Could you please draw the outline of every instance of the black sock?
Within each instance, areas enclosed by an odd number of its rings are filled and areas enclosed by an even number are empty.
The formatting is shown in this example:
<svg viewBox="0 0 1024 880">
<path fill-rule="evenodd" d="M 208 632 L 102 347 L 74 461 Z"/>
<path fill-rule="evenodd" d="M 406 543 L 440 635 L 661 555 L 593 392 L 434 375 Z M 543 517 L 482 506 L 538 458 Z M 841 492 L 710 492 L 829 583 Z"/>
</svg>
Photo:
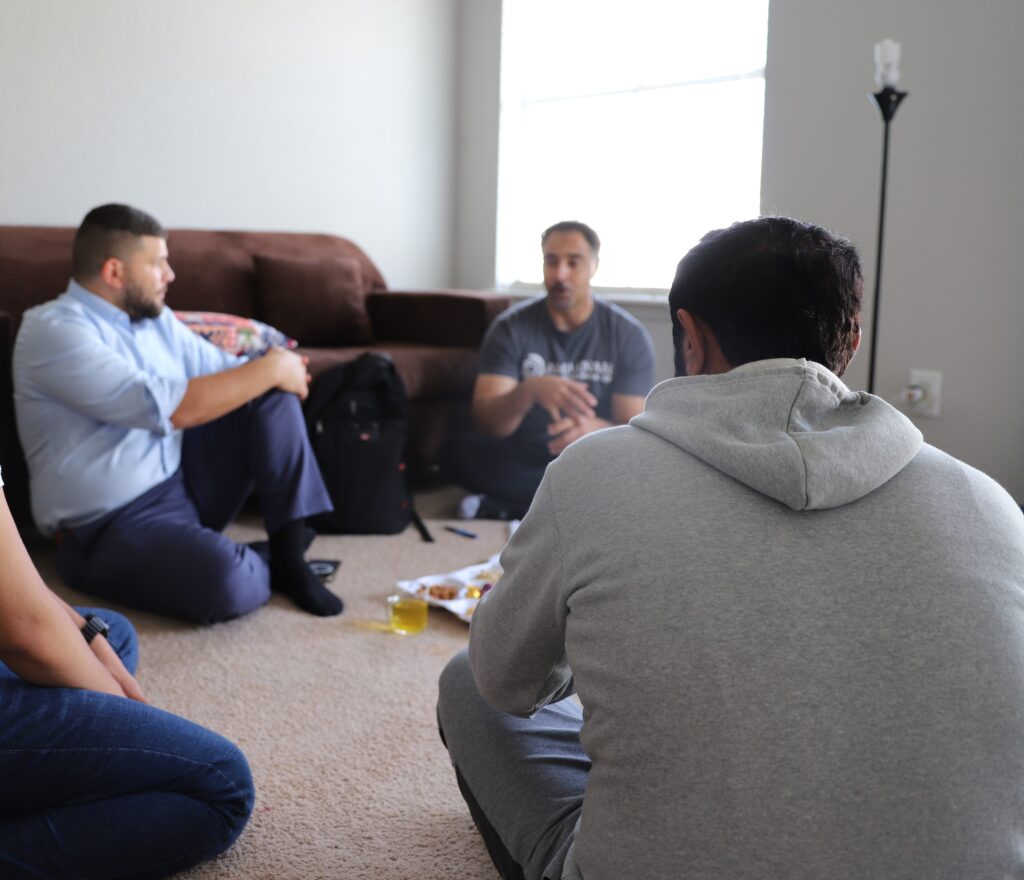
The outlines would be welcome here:
<svg viewBox="0 0 1024 880">
<path fill-rule="evenodd" d="M 247 546 L 263 558 L 268 564 L 270 559 L 270 546 L 268 540 L 259 540 L 255 541 L 245 542 Z M 308 550 L 313 541 L 316 537 L 316 531 L 307 525 L 303 525 L 303 551 Z"/>
<path fill-rule="evenodd" d="M 301 608 L 317 616 L 332 616 L 342 613 L 343 601 L 324 586 L 305 561 L 304 554 L 306 545 L 304 520 L 298 519 L 289 522 L 269 537 L 271 588 L 288 596 Z"/>
</svg>

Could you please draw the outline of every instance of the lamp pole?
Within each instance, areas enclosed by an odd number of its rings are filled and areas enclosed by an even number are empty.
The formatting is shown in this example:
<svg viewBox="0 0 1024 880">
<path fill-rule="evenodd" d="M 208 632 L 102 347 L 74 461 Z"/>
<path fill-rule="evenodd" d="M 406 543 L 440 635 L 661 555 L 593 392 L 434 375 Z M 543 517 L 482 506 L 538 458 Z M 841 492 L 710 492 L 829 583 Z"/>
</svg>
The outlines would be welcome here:
<svg viewBox="0 0 1024 880">
<path fill-rule="evenodd" d="M 874 47 L 876 66 L 876 82 L 882 88 L 872 96 L 881 114 L 883 122 L 883 139 L 878 231 L 873 302 L 868 374 L 868 392 L 874 394 L 883 253 L 886 204 L 890 124 L 899 106 L 908 93 L 899 91 L 895 88 L 899 79 L 900 44 L 886 38 Z"/>
</svg>

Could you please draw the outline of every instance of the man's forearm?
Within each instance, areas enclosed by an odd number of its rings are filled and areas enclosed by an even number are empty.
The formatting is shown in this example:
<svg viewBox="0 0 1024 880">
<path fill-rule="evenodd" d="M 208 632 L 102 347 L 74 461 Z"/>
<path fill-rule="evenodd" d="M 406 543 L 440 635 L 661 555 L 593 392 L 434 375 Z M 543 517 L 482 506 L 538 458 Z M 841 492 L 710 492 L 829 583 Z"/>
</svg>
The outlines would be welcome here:
<svg viewBox="0 0 1024 880">
<path fill-rule="evenodd" d="M 480 433 L 498 438 L 508 437 L 518 428 L 533 405 L 534 401 L 523 382 L 504 394 L 473 399 L 472 414 L 474 426 Z"/>
<path fill-rule="evenodd" d="M 190 380 L 185 395 L 171 417 L 172 424 L 177 428 L 184 429 L 204 424 L 220 417 L 247 403 L 276 386 L 277 380 L 273 362 L 264 356 L 237 367 Z"/>
</svg>

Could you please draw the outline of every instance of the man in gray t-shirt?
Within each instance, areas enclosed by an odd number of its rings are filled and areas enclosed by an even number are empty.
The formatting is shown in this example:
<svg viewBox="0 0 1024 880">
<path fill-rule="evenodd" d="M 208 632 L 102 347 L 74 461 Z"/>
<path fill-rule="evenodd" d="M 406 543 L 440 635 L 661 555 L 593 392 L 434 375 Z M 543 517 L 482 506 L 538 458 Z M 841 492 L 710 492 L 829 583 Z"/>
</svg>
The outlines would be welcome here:
<svg viewBox="0 0 1024 880">
<path fill-rule="evenodd" d="M 549 228 L 542 236 L 546 295 L 514 306 L 498 317 L 484 338 L 472 404 L 473 421 L 478 433 L 451 436 L 440 452 L 441 470 L 449 479 L 475 493 L 462 504 L 462 515 L 516 519 L 525 513 L 547 465 L 573 441 L 600 428 L 626 423 L 642 410 L 644 398 L 654 383 L 654 351 L 649 334 L 637 320 L 619 307 L 594 297 L 589 284 L 598 266 L 599 239 L 590 227 L 575 221 L 564 221 Z"/>
</svg>

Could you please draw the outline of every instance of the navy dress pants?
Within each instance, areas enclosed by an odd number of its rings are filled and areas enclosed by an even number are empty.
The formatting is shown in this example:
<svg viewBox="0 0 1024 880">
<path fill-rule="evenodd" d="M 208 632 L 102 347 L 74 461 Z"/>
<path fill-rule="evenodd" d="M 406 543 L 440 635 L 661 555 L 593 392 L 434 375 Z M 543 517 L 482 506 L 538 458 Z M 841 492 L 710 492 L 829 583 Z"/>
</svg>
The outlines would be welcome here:
<svg viewBox="0 0 1024 880">
<path fill-rule="evenodd" d="M 270 572 L 266 560 L 246 545 L 240 545 L 221 534 L 253 490 L 257 492 L 266 529 L 271 535 L 288 522 L 331 509 L 331 503 L 307 436 L 298 396 L 273 390 L 215 421 L 185 431 L 181 467 L 175 474 L 126 505 L 85 526 L 58 532 L 57 568 L 68 586 L 132 607 L 202 623 L 221 621 L 243 615 L 266 603 L 270 595 Z"/>
<path fill-rule="evenodd" d="M 0 860 L 0 877 L 66 880 L 110 878 L 163 878 L 224 852 L 240 835 L 252 811 L 255 793 L 248 763 L 237 747 L 223 737 L 170 713 L 124 698 L 86 690 L 42 687 L 26 683 L 0 662 Z M 139 657 L 136 637 L 131 624 L 118 613 L 96 609 L 110 625 L 109 642 L 133 674 Z"/>
</svg>

